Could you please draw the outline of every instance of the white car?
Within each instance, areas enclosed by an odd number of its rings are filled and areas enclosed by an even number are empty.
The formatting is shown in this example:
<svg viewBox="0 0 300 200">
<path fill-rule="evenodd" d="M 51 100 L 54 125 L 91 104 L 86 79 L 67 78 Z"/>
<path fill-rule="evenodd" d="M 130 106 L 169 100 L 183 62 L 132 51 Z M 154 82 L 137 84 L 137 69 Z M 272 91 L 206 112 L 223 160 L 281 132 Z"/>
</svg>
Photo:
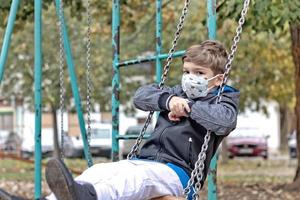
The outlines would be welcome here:
<svg viewBox="0 0 300 200">
<path fill-rule="evenodd" d="M 19 147 L 21 142 L 21 138 L 20 137 L 16 132 L 4 130 L 0 130 L 0 151 L 10 152 L 11 153 L 15 153 L 19 151 Z"/>
<path fill-rule="evenodd" d="M 35 137 L 34 132 L 33 130 L 29 128 L 25 128 L 24 131 L 22 138 L 21 151 L 21 153 L 22 157 L 27 158 L 31 157 L 34 155 L 35 147 Z M 50 129 L 44 128 L 46 129 L 42 129 L 41 133 L 41 137 L 42 155 L 45 156 L 51 156 L 54 150 L 53 141 L 53 130 L 49 128 Z"/>
<path fill-rule="evenodd" d="M 103 156 L 109 158 L 111 157 L 112 143 L 112 125 L 107 123 L 94 123 L 92 124 L 91 125 L 91 132 L 90 147 L 90 151 L 92 155 L 99 156 Z"/>
<path fill-rule="evenodd" d="M 100 156 L 109 158 L 111 157 L 112 137 L 112 125 L 107 123 L 92 123 L 91 126 L 91 135 L 90 142 L 89 147 L 90 145 L 90 151 L 93 156 Z M 80 133 L 79 132 L 78 136 L 70 136 L 66 137 L 66 140 L 64 146 L 65 156 L 68 157 L 84 157 L 84 150 L 83 141 Z"/>
<path fill-rule="evenodd" d="M 64 149 L 64 155 L 69 158 L 82 158 L 84 157 L 83 148 L 83 142 L 81 137 L 79 136 L 71 136 L 65 135 Z"/>
<path fill-rule="evenodd" d="M 296 144 L 297 146 L 296 137 L 296 131 L 292 131 L 294 132 L 288 137 L 288 144 L 290 156 L 290 158 L 296 158 L 297 156 L 297 148 Z"/>
<path fill-rule="evenodd" d="M 132 148 L 136 141 L 136 139 L 127 139 L 123 141 L 123 145 L 121 148 L 121 157 L 125 159 L 130 152 Z M 141 124 L 133 126 L 128 127 L 128 128 L 125 133 L 126 136 L 133 136 L 137 137 L 140 133 L 144 125 L 139 125 Z M 151 135 L 153 131 L 153 127 L 150 125 L 149 125 L 144 136 L 147 138 Z M 143 139 L 140 145 L 140 147 L 145 143 L 146 139 Z"/>
<path fill-rule="evenodd" d="M 6 145 L 6 141 L 9 135 L 9 131 L 4 130 L 0 130 L 0 150 L 4 150 Z"/>
</svg>

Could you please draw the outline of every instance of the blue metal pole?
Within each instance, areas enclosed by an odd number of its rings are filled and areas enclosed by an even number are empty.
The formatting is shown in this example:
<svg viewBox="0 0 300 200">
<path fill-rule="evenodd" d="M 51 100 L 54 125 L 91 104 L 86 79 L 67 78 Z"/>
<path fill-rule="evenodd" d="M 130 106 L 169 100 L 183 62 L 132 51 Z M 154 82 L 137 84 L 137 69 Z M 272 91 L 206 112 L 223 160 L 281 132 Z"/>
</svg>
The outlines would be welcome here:
<svg viewBox="0 0 300 200">
<path fill-rule="evenodd" d="M 120 90 L 120 78 L 118 62 L 119 62 L 120 45 L 119 40 L 120 42 L 120 4 L 119 0 L 113 0 L 112 13 L 112 37 L 113 59 L 113 64 L 112 62 L 113 67 L 112 88 L 112 160 L 114 161 L 118 160 L 119 150 L 119 143 L 117 139 L 119 135 L 119 104 L 120 104 L 119 100 Z"/>
<path fill-rule="evenodd" d="M 162 69 L 161 62 L 158 56 L 159 55 L 161 54 L 162 44 L 162 0 L 156 0 L 156 81 L 158 84 L 161 80 Z"/>
<path fill-rule="evenodd" d="M 207 0 L 207 9 L 208 13 L 207 20 L 208 34 L 208 38 L 213 40 L 216 39 L 217 20 L 216 9 L 216 0 Z"/>
<path fill-rule="evenodd" d="M 19 4 L 19 0 L 12 0 L 9 17 L 3 41 L 0 58 L 0 83 L 1 83 L 3 76 L 5 66 L 7 58 L 7 56 L 10 44 L 11 37 L 13 30 L 15 20 Z"/>
<path fill-rule="evenodd" d="M 135 59 L 130 60 L 118 63 L 115 64 L 120 67 L 127 66 L 131 65 L 138 64 L 146 62 L 150 62 L 156 60 L 157 58 L 157 56 L 160 60 L 165 59 L 167 58 L 169 54 L 168 53 L 166 54 L 162 54 L 150 56 L 145 58 Z M 172 58 L 179 57 L 183 56 L 185 54 L 185 50 L 183 50 L 175 52 L 172 56 Z"/>
<path fill-rule="evenodd" d="M 209 171 L 208 176 L 208 200 L 217 200 L 217 156 L 217 152 L 212 159 L 210 163 Z M 216 0 L 207 0 L 207 10 L 208 14 L 207 18 L 208 34 L 208 38 L 211 39 L 216 39 L 216 29 L 217 25 L 216 24 L 217 20 L 216 11 Z"/>
<path fill-rule="evenodd" d="M 66 61 L 71 80 L 71 85 L 73 94 L 75 101 L 76 109 L 82 137 L 83 141 L 84 149 L 84 153 L 87 163 L 89 167 L 93 165 L 92 157 L 91 156 L 87 139 L 86 129 L 85 127 L 85 123 L 82 110 L 81 101 L 78 89 L 77 79 L 74 67 L 73 59 L 70 44 L 68 37 L 67 29 L 65 23 L 64 16 L 62 16 L 63 21 L 62 25 L 63 33 L 63 40 L 65 53 L 66 57 Z M 56 0 L 56 12 L 59 19 L 59 11 L 60 1 Z"/>
<path fill-rule="evenodd" d="M 34 0 L 34 24 L 35 22 L 34 31 L 34 47 L 35 57 L 34 55 L 35 69 L 34 79 L 35 89 L 35 151 L 34 155 L 35 159 L 35 192 L 34 196 L 37 200 L 41 195 L 41 154 L 42 156 L 41 149 L 41 115 L 42 109 L 41 111 L 42 105 L 42 43 L 41 45 L 42 37 L 42 23 L 41 25 L 42 17 L 42 0 Z"/>
</svg>

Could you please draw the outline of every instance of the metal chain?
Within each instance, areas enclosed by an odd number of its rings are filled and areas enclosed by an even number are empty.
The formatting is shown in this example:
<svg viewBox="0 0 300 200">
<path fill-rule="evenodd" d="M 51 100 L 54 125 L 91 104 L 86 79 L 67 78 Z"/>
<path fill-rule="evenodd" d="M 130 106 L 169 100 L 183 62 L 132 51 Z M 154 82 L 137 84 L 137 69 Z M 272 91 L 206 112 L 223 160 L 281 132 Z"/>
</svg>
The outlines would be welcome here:
<svg viewBox="0 0 300 200">
<path fill-rule="evenodd" d="M 198 155 L 198 159 L 192 172 L 191 177 L 186 188 L 184 190 L 185 197 L 188 198 L 188 196 L 191 191 L 191 187 L 195 184 L 195 191 L 193 195 L 193 199 L 199 200 L 199 193 L 201 189 L 202 185 L 201 186 L 201 181 L 203 177 L 204 164 L 206 157 L 206 152 L 210 138 L 211 132 L 212 131 L 208 130 L 205 136 L 203 145 L 202 146 L 200 154 Z M 218 93 L 216 103 L 219 103 L 221 101 L 221 97 L 231 69 L 233 60 L 234 60 L 234 56 L 237 50 L 237 46 L 240 40 L 240 36 L 242 32 L 242 27 L 245 21 L 245 19 L 247 12 L 249 8 L 250 0 L 245 0 L 244 3 L 243 8 L 241 12 L 241 16 L 238 22 L 239 24 L 237 28 L 236 29 L 236 34 L 233 40 L 233 43 L 231 47 L 231 51 L 228 57 L 227 64 L 226 62 L 224 77 L 222 82 L 221 87 Z M 196 185 L 194 182 L 196 178 L 197 180 Z"/>
<path fill-rule="evenodd" d="M 236 29 L 236 34 L 234 38 L 233 39 L 233 43 L 230 49 L 231 51 L 229 55 L 228 54 L 228 59 L 226 64 L 225 67 L 224 77 L 221 85 L 221 89 L 218 92 L 218 97 L 217 102 L 218 104 L 221 100 L 223 91 L 224 91 L 224 87 L 228 79 L 229 75 L 232 65 L 233 59 L 234 61 L 234 56 L 237 50 L 237 46 L 240 40 L 240 36 L 242 32 L 242 27 L 245 22 L 246 15 L 248 11 L 250 2 L 250 0 L 245 0 L 244 3 L 243 8 L 241 12 L 241 16 L 238 22 L 238 26 Z"/>
<path fill-rule="evenodd" d="M 169 71 L 170 69 L 170 65 L 173 59 L 173 55 L 174 53 L 179 39 L 183 28 L 184 22 L 188 13 L 189 10 L 190 0 L 186 0 L 185 3 L 184 7 L 182 11 L 179 22 L 177 26 L 177 29 L 174 35 L 174 40 L 173 38 L 172 46 L 168 53 L 168 56 L 166 60 L 167 63 L 165 64 L 163 73 L 161 77 L 161 81 L 159 84 L 160 89 L 163 86 L 166 79 Z"/>
<path fill-rule="evenodd" d="M 186 199 L 188 199 L 188 196 L 191 191 L 192 186 L 195 185 L 195 193 L 193 195 L 193 199 L 197 199 L 199 198 L 199 194 L 198 194 L 202 186 L 200 181 L 201 181 L 203 177 L 204 163 L 204 162 L 206 158 L 206 152 L 208 148 L 208 144 L 210 140 L 211 131 L 208 130 L 204 138 L 204 142 L 201 148 L 201 151 L 198 156 L 198 159 L 195 164 L 195 167 L 191 174 L 191 177 L 188 182 L 187 186 L 184 190 L 184 194 Z M 197 178 L 197 183 L 195 184 L 195 178 Z"/>
<path fill-rule="evenodd" d="M 61 139 L 61 159 L 64 159 L 64 116 L 63 118 L 64 110 L 64 96 L 65 92 L 64 83 L 64 56 L 63 37 L 63 0 L 60 0 L 59 3 L 60 4 L 59 7 L 59 67 L 60 71 L 59 75 L 60 93 L 60 117 Z"/>
<path fill-rule="evenodd" d="M 170 65 L 173 59 L 173 55 L 174 53 L 183 28 L 184 22 L 188 13 L 188 10 L 190 3 L 191 0 L 185 0 L 185 4 L 181 14 L 179 22 L 177 26 L 177 29 L 174 35 L 174 39 L 173 40 L 171 49 L 169 51 L 165 66 L 164 67 L 164 71 L 161 77 L 161 82 L 159 83 L 159 87 L 162 88 L 167 77 L 170 67 Z M 127 155 L 127 159 L 131 159 L 135 157 L 139 149 L 140 144 L 146 132 L 147 128 L 151 122 L 152 117 L 154 113 L 154 111 L 150 111 L 147 118 L 145 123 L 138 137 L 129 154 Z"/>
<path fill-rule="evenodd" d="M 91 133 L 91 113 L 90 115 L 91 109 L 91 86 L 90 67 L 90 62 L 91 52 L 90 54 L 91 48 L 91 21 L 90 6 L 90 2 L 91 1 L 87 0 L 87 22 L 88 26 L 86 36 L 86 73 L 87 91 L 87 98 L 86 102 L 87 110 L 87 137 L 88 149 L 90 149 Z M 91 159 L 89 155 L 88 157 L 88 162 L 91 163 L 89 159 Z"/>
</svg>

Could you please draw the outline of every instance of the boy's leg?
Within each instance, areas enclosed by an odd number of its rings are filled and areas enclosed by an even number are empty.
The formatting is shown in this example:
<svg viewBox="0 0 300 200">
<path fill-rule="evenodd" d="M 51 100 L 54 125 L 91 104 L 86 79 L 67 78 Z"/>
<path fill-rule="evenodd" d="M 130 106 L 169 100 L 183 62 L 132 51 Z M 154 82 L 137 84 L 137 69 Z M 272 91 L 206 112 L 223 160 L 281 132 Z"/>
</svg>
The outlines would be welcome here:
<svg viewBox="0 0 300 200">
<path fill-rule="evenodd" d="M 89 200 L 97 200 L 96 192 L 95 191 L 92 185 L 88 184 L 79 184 L 74 181 L 72 176 L 71 174 L 63 162 L 59 159 L 52 159 L 47 163 L 46 172 L 46 179 L 49 186 L 51 190 L 54 194 L 57 199 L 62 200 L 82 200 L 80 199 Z M 53 199 L 53 194 L 52 197 L 50 195 L 50 199 Z"/>
<path fill-rule="evenodd" d="M 75 179 L 78 182 L 88 182 L 93 185 L 97 193 L 98 199 L 104 199 L 109 200 L 113 199 L 124 200 L 142 200 L 149 199 L 161 196 L 171 195 L 172 196 L 181 196 L 183 192 L 183 189 L 180 181 L 176 173 L 169 167 L 164 164 L 151 161 L 133 160 L 125 160 L 117 162 L 97 164 L 88 169 L 81 175 Z"/>
<path fill-rule="evenodd" d="M 66 169 L 64 165 L 55 163 L 51 171 L 59 171 L 59 173 L 55 172 L 51 173 L 56 175 L 49 179 L 54 179 L 51 188 L 55 194 L 64 195 L 65 192 L 71 193 L 70 198 L 73 198 L 73 193 L 77 199 L 81 199 L 82 198 L 77 198 L 74 187 L 78 183 L 86 184 L 87 183 L 93 185 L 96 191 L 98 199 L 102 199 L 109 200 L 113 199 L 124 200 L 130 200 L 149 199 L 161 196 L 171 195 L 174 196 L 181 196 L 183 189 L 179 179 L 176 173 L 172 169 L 165 165 L 160 163 L 149 161 L 138 161 L 140 160 L 132 161 L 125 160 L 120 162 L 96 164 L 86 170 L 78 177 L 70 185 L 69 182 L 71 175 L 67 170 L 62 170 L 61 168 Z M 62 183 L 55 182 L 58 178 Z M 53 195 L 46 198 L 54 199 Z M 64 177 L 62 179 L 56 177 Z M 48 181 L 47 177 L 47 182 L 51 182 L 52 180 Z M 66 185 L 63 187 L 60 185 Z M 73 186 L 73 189 L 69 188 Z"/>
</svg>

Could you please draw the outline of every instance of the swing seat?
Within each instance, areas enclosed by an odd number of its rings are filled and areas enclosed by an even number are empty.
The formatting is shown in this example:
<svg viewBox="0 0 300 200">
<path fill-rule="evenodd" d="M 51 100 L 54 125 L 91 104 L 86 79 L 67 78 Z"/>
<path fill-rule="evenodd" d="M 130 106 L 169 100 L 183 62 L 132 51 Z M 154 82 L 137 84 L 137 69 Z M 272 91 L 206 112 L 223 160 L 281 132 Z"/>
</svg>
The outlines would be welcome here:
<svg viewBox="0 0 300 200">
<path fill-rule="evenodd" d="M 163 197 L 158 197 L 151 200 L 184 200 L 186 199 L 182 197 L 168 196 L 161 196 Z"/>
</svg>

